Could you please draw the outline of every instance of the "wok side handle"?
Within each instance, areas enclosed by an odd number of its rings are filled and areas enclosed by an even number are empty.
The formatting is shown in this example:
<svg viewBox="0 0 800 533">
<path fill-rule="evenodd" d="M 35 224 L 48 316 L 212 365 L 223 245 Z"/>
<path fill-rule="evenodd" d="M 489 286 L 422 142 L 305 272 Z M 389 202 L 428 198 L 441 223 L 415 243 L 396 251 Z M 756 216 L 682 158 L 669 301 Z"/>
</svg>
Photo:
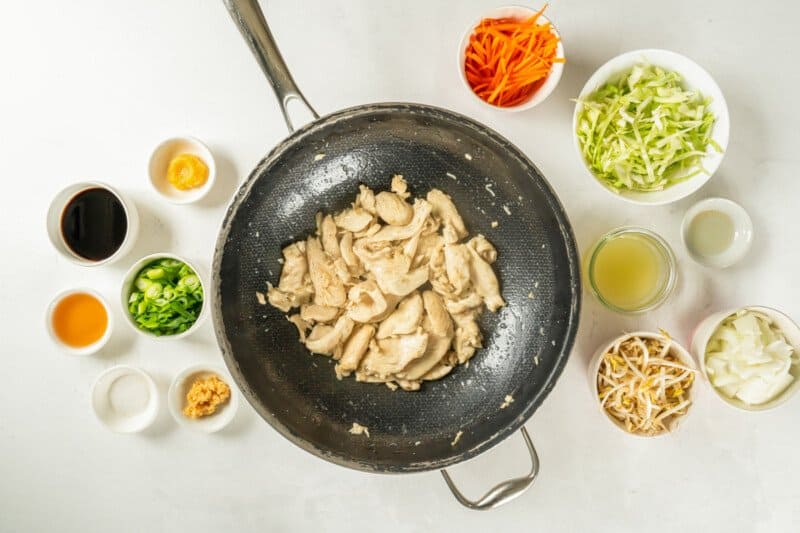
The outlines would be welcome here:
<svg viewBox="0 0 800 533">
<path fill-rule="evenodd" d="M 447 471 L 442 468 L 441 473 L 454 496 L 463 505 L 474 510 L 489 510 L 509 502 L 523 494 L 533 483 L 539 471 L 539 458 L 531 439 L 526 429 L 522 427 L 520 431 L 526 443 L 531 459 L 531 469 L 528 475 L 502 482 L 492 488 L 479 499 L 475 501 L 467 499 L 455 485 Z"/>
<path fill-rule="evenodd" d="M 263 72 L 270 83 L 279 101 L 284 118 L 290 131 L 294 131 L 295 127 L 289 115 L 288 105 L 291 100 L 298 100 L 316 119 L 318 115 L 305 98 L 298 88 L 279 51 L 257 0 L 223 0 L 230 15 L 250 48 Z"/>
</svg>

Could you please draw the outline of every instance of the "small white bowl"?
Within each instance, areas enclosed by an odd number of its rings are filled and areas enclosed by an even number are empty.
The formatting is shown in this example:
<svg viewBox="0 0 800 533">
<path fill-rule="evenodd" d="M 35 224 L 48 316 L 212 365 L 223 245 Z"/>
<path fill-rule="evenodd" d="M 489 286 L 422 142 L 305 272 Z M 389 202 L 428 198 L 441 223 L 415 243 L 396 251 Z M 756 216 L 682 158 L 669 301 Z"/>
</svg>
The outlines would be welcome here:
<svg viewBox="0 0 800 533">
<path fill-rule="evenodd" d="M 213 187 L 216 177 L 216 164 L 212 153 L 203 142 L 193 137 L 174 137 L 164 141 L 155 148 L 149 160 L 148 171 L 151 185 L 158 194 L 168 201 L 175 204 L 186 204 L 196 202 L 205 196 Z M 176 156 L 187 153 L 197 156 L 208 166 L 208 179 L 202 186 L 187 190 L 180 190 L 171 185 L 167 179 L 167 171 L 171 160 Z"/>
<path fill-rule="evenodd" d="M 523 111 L 532 108 L 541 103 L 552 93 L 560 81 L 564 68 L 564 62 L 554 63 L 545 81 L 533 94 L 529 99 L 515 106 L 507 107 L 496 106 L 481 99 L 472 89 L 466 77 L 465 69 L 466 51 L 471 35 L 482 20 L 486 18 L 503 18 L 526 19 L 536 14 L 538 10 L 520 6 L 505 6 L 496 8 L 488 12 L 475 21 L 467 30 L 461 39 L 457 55 L 457 66 L 461 81 L 470 94 L 483 105 L 495 110 L 510 112 Z M 565 57 L 563 45 L 560 35 L 550 19 L 541 13 L 538 20 L 543 24 L 551 23 L 551 32 L 559 38 L 555 57 L 561 58 Z"/>
<path fill-rule="evenodd" d="M 679 200 L 697 191 L 710 179 L 721 163 L 728 145 L 730 122 L 726 101 L 720 89 L 710 74 L 692 60 L 680 54 L 666 50 L 652 49 L 643 49 L 627 52 L 613 58 L 601 66 L 589 79 L 579 94 L 573 115 L 572 131 L 574 144 L 580 160 L 593 181 L 615 196 L 631 203 L 642 205 L 661 205 Z M 581 101 L 606 83 L 641 63 L 648 63 L 680 74 L 686 88 L 699 90 L 703 95 L 712 99 L 709 109 L 716 117 L 712 137 L 722 149 L 722 154 L 710 149 L 702 160 L 702 166 L 708 171 L 660 191 L 645 192 L 629 191 L 617 191 L 597 178 L 588 166 L 581 152 L 580 142 L 576 133 L 578 118 L 583 106 Z"/>
<path fill-rule="evenodd" d="M 178 423 L 191 429 L 205 433 L 211 433 L 219 431 L 229 424 L 235 416 L 238 409 L 239 401 L 238 392 L 229 374 L 219 366 L 195 365 L 185 369 L 174 378 L 168 393 L 168 404 L 170 412 Z M 192 419 L 185 416 L 182 411 L 185 403 L 185 398 L 195 379 L 209 376 L 216 375 L 229 386 L 231 394 L 230 399 L 224 404 L 212 415 L 196 419 Z"/>
<path fill-rule="evenodd" d="M 752 310 L 763 314 L 771 318 L 785 336 L 796 352 L 800 350 L 800 328 L 793 320 L 783 313 L 771 308 L 760 306 L 748 306 L 740 308 L 730 308 L 710 315 L 700 322 L 693 332 L 690 344 L 692 353 L 699 363 L 700 369 L 707 382 L 719 398 L 727 404 L 741 410 L 748 411 L 759 411 L 768 410 L 783 404 L 800 389 L 800 365 L 792 365 L 792 374 L 795 379 L 781 394 L 769 401 L 759 405 L 750 405 L 738 399 L 725 396 L 712 384 L 707 372 L 705 364 L 705 353 L 710 338 L 725 319 L 741 310 Z"/>
<path fill-rule="evenodd" d="M 597 384 L 597 377 L 602 360 L 604 354 L 618 342 L 622 342 L 631 337 L 636 337 L 652 339 L 664 339 L 663 335 L 651 332 L 639 331 L 619 336 L 602 345 L 595 353 L 589 363 L 588 372 L 590 390 L 594 401 L 602 413 L 614 426 L 627 435 L 645 438 L 656 438 L 671 434 L 678 428 L 689 415 L 692 409 L 691 405 L 685 415 L 672 419 L 667 431 L 654 435 L 646 435 L 628 432 L 623 423 L 610 416 L 601 405 L 598 397 Z M 697 369 L 690 353 L 672 338 L 670 353 L 691 369 Z M 694 403 L 696 396 L 696 379 L 687 393 L 688 398 Z"/>
<path fill-rule="evenodd" d="M 708 198 L 693 205 L 684 215 L 681 226 L 681 239 L 691 258 L 702 265 L 718 268 L 726 268 L 741 260 L 747 253 L 751 245 L 753 234 L 752 222 L 747 212 L 738 204 L 730 200 L 722 198 Z M 688 245 L 688 233 L 692 220 L 701 213 L 714 210 L 721 212 L 731 219 L 734 229 L 733 240 L 726 250 L 716 255 L 706 256 L 697 253 Z"/>
<path fill-rule="evenodd" d="M 132 247 L 138 235 L 139 227 L 139 217 L 134 203 L 119 191 L 104 183 L 96 181 L 88 181 L 73 184 L 60 191 L 53 199 L 48 209 L 47 216 L 47 229 L 49 238 L 54 248 L 65 258 L 81 266 L 98 266 L 113 263 L 128 253 Z M 125 237 L 122 243 L 115 253 L 105 259 L 97 261 L 91 260 L 78 255 L 65 242 L 61 229 L 61 220 L 65 209 L 71 200 L 80 193 L 92 188 L 100 188 L 105 189 L 115 195 L 120 202 L 125 212 L 127 221 L 127 229 Z"/>
<path fill-rule="evenodd" d="M 113 315 L 107 301 L 100 294 L 93 290 L 88 288 L 76 288 L 62 291 L 56 295 L 48 307 L 46 314 L 46 328 L 53 342 L 62 349 L 69 354 L 79 356 L 90 355 L 98 351 L 105 346 L 111 336 L 113 325 Z M 103 306 L 107 315 L 108 324 L 104 334 L 99 340 L 92 344 L 84 347 L 73 347 L 63 342 L 55 333 L 52 320 L 55 309 L 60 302 L 65 298 L 71 295 L 81 293 L 88 294 L 97 299 Z"/>
<path fill-rule="evenodd" d="M 131 266 L 123 278 L 120 296 L 123 314 L 128 324 L 137 332 L 147 337 L 159 340 L 175 340 L 183 338 L 197 331 L 207 316 L 209 307 L 207 286 L 203 271 L 199 270 L 196 265 L 176 254 L 162 252 L 145 256 Z M 130 314 L 128 307 L 128 301 L 134 281 L 141 270 L 150 263 L 159 259 L 172 259 L 180 261 L 188 265 L 196 274 L 200 280 L 203 291 L 203 305 L 200 313 L 194 324 L 184 332 L 172 335 L 165 335 L 159 336 L 139 328 Z"/>
<path fill-rule="evenodd" d="M 151 425 L 157 416 L 160 404 L 156 385 L 154 381 L 147 373 L 140 369 L 125 365 L 118 365 L 107 370 L 100 375 L 95 382 L 92 391 L 92 407 L 98 420 L 114 432 L 121 433 L 134 433 L 142 431 Z"/>
</svg>

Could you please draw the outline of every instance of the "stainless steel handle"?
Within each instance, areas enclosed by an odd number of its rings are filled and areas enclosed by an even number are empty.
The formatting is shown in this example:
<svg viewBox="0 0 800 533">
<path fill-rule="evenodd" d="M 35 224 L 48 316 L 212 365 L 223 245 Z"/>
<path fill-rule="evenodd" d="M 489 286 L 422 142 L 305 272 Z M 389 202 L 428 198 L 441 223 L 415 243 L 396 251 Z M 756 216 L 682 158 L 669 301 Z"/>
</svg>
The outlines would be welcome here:
<svg viewBox="0 0 800 533">
<path fill-rule="evenodd" d="M 279 101 L 284 118 L 290 131 L 294 131 L 295 127 L 289 115 L 288 105 L 290 101 L 296 100 L 302 103 L 315 119 L 319 116 L 307 101 L 296 85 L 283 59 L 271 33 L 257 0 L 223 0 L 225 5 L 235 24 L 246 41 L 265 75 L 270 83 Z"/>
<path fill-rule="evenodd" d="M 442 468 L 441 473 L 452 493 L 461 504 L 473 510 L 486 510 L 498 507 L 522 495 L 533 483 L 538 473 L 540 464 L 536 450 L 526 429 L 522 427 L 521 432 L 527 446 L 531 459 L 531 469 L 528 475 L 505 481 L 493 487 L 477 501 L 473 501 L 466 498 L 455 485 L 447 471 Z"/>
</svg>

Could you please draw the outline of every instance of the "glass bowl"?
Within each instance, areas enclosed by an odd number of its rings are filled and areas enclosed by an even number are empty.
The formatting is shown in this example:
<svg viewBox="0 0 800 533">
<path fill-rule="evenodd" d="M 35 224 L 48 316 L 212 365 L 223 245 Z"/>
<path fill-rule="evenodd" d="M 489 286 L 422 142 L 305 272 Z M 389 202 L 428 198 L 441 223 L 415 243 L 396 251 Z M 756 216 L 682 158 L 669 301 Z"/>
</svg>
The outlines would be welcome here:
<svg viewBox="0 0 800 533">
<path fill-rule="evenodd" d="M 599 301 L 607 308 L 618 313 L 631 314 L 643 313 L 658 307 L 668 298 L 675 286 L 677 279 L 677 266 L 674 254 L 668 243 L 660 236 L 654 232 L 643 228 L 626 226 L 615 229 L 602 236 L 592 247 L 586 256 L 588 258 L 584 263 L 584 277 L 590 290 Z M 645 241 L 655 253 L 659 268 L 658 277 L 655 288 L 651 292 L 650 296 L 634 306 L 624 307 L 614 303 L 599 290 L 595 274 L 596 261 L 599 253 L 607 244 L 617 238 L 634 236 Z"/>
</svg>

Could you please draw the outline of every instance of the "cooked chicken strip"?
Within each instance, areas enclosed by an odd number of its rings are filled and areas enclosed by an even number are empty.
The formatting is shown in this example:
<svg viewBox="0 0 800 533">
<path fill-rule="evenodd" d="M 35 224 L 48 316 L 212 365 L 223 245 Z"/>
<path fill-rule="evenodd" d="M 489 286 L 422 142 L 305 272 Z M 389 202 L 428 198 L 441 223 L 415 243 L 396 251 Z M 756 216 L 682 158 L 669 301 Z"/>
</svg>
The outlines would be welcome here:
<svg viewBox="0 0 800 533">
<path fill-rule="evenodd" d="M 395 193 L 399 196 L 404 199 L 408 198 L 410 194 L 407 190 L 408 186 L 406 181 L 402 175 L 397 174 L 393 176 L 390 185 L 391 191 Z"/>
<path fill-rule="evenodd" d="M 340 307 L 323 306 L 315 304 L 305 304 L 300 307 L 300 316 L 304 321 L 314 323 L 326 323 L 331 322 L 337 318 L 340 313 Z"/>
<path fill-rule="evenodd" d="M 500 296 L 498 280 L 490 264 L 485 261 L 476 251 L 469 247 L 467 247 L 472 257 L 469 262 L 470 278 L 475 290 L 483 299 L 488 309 L 493 312 L 505 305 L 504 299 Z"/>
<path fill-rule="evenodd" d="M 395 193 L 385 191 L 377 194 L 375 198 L 376 202 L 376 211 L 379 217 L 388 224 L 395 226 L 401 226 L 409 224 L 411 222 L 414 212 L 411 206 Z"/>
<path fill-rule="evenodd" d="M 397 309 L 381 323 L 377 332 L 376 338 L 381 339 L 396 335 L 403 335 L 415 332 L 420 325 L 423 314 L 423 300 L 419 293 L 415 292 L 410 295 L 400 302 Z"/>
<path fill-rule="evenodd" d="M 410 380 L 397 379 L 396 382 L 403 390 L 408 391 L 418 391 L 421 386 L 420 381 L 408 381 Z"/>
<path fill-rule="evenodd" d="M 340 256 L 340 252 L 337 237 L 337 228 L 331 215 L 328 215 L 323 218 L 321 226 L 321 236 L 322 246 L 324 250 L 332 259 Z"/>
<path fill-rule="evenodd" d="M 363 324 L 356 327 L 352 334 L 345 344 L 343 353 L 341 359 L 334 369 L 338 378 L 349 375 L 357 369 L 369 346 L 369 344 L 375 332 L 375 326 L 367 324 Z"/>
<path fill-rule="evenodd" d="M 409 380 L 419 380 L 441 361 L 448 351 L 451 345 L 452 337 L 439 337 L 435 335 L 429 335 L 425 353 L 419 358 L 413 361 L 401 371 L 395 374 L 399 378 Z"/>
<path fill-rule="evenodd" d="M 392 241 L 402 240 L 410 238 L 421 231 L 426 219 L 431 212 L 431 204 L 421 198 L 414 201 L 413 210 L 414 213 L 411 222 L 403 226 L 394 226 L 388 225 L 383 227 L 374 235 L 368 238 L 371 242 Z"/>
<path fill-rule="evenodd" d="M 294 324 L 297 328 L 301 343 L 306 343 L 306 332 L 311 326 L 302 318 L 300 314 L 294 314 L 286 317 L 288 321 Z"/>
<path fill-rule="evenodd" d="M 376 272 L 376 280 L 381 290 L 386 293 L 401 296 L 407 295 L 414 291 L 428 281 L 428 267 L 423 265 L 405 274 L 399 275 L 378 275 Z"/>
<path fill-rule="evenodd" d="M 337 346 L 348 338 L 354 326 L 354 322 L 348 316 L 342 316 L 337 321 L 333 327 L 319 324 L 314 327 L 311 332 L 306 341 L 306 346 L 311 352 L 326 355 L 331 355 Z"/>
<path fill-rule="evenodd" d="M 430 290 L 423 292 L 422 296 L 425 313 L 423 321 L 423 328 L 430 333 L 442 337 L 449 337 L 453 335 L 454 329 L 452 320 L 441 297 L 437 294 Z"/>
<path fill-rule="evenodd" d="M 448 279 L 455 291 L 455 295 L 461 295 L 470 283 L 470 270 L 469 266 L 470 260 L 470 255 L 466 246 L 462 244 L 447 244 L 444 248 L 445 266 Z"/>
<path fill-rule="evenodd" d="M 348 297 L 350 303 L 347 312 L 348 316 L 357 322 L 370 322 L 387 310 L 387 301 L 374 280 L 367 280 L 354 286 L 349 290 Z"/>
<path fill-rule="evenodd" d="M 426 349 L 429 335 L 420 330 L 416 333 L 372 341 L 369 350 L 363 359 L 359 368 L 359 373 L 380 377 L 388 377 L 402 370 L 412 361 L 422 356 Z"/>
<path fill-rule="evenodd" d="M 376 214 L 375 205 L 375 197 L 373 192 L 370 188 L 365 185 L 360 185 L 359 188 L 360 192 L 356 200 L 356 206 L 364 208 L 368 212 L 372 214 Z"/>
<path fill-rule="evenodd" d="M 497 252 L 495 248 L 482 234 L 478 234 L 467 242 L 467 245 L 480 255 L 483 260 L 490 264 L 495 263 L 497 256 Z"/>
<path fill-rule="evenodd" d="M 318 239 L 309 237 L 306 243 L 308 266 L 311 280 L 314 290 L 314 302 L 320 305 L 333 306 L 344 306 L 346 299 L 345 287 L 335 272 L 332 262 L 324 252 Z"/>
<path fill-rule="evenodd" d="M 284 262 L 279 281 L 278 288 L 286 292 L 299 292 L 307 287 L 307 282 L 305 278 L 308 271 L 308 266 L 306 256 L 306 242 L 299 241 L 286 246 L 282 251 Z"/>
<path fill-rule="evenodd" d="M 482 298 L 474 291 L 470 290 L 465 294 L 463 298 L 457 300 L 445 299 L 445 305 L 449 313 L 456 314 L 467 312 L 480 307 L 483 302 Z"/>
<path fill-rule="evenodd" d="M 433 189 L 427 193 L 426 198 L 432 207 L 432 213 L 439 218 L 444 226 L 443 234 L 446 243 L 454 243 L 467 236 L 467 229 L 450 196 L 438 189 Z"/>
<path fill-rule="evenodd" d="M 300 303 L 296 301 L 295 295 L 284 292 L 277 288 L 272 286 L 271 282 L 267 282 L 267 299 L 270 304 L 285 313 L 290 312 L 288 311 Z"/>
<path fill-rule="evenodd" d="M 335 223 L 338 227 L 351 232 L 359 232 L 365 230 L 374 220 L 373 215 L 364 209 L 356 207 L 354 208 L 347 209 L 334 216 Z"/>
<path fill-rule="evenodd" d="M 440 379 L 448 374 L 455 368 L 451 365 L 440 363 L 433 367 L 429 372 L 424 375 L 422 379 L 428 381 L 432 381 Z"/>
<path fill-rule="evenodd" d="M 342 258 L 345 262 L 353 271 L 360 271 L 360 261 L 353 251 L 353 234 L 347 230 L 342 236 L 339 243 L 340 247 L 340 253 Z"/>
<path fill-rule="evenodd" d="M 462 313 L 452 314 L 452 318 L 456 324 L 454 342 L 454 347 L 459 363 L 463 363 L 469 360 L 474 354 L 476 349 L 482 347 L 482 340 L 480 331 L 475 318 L 475 313 L 472 311 Z"/>
</svg>

